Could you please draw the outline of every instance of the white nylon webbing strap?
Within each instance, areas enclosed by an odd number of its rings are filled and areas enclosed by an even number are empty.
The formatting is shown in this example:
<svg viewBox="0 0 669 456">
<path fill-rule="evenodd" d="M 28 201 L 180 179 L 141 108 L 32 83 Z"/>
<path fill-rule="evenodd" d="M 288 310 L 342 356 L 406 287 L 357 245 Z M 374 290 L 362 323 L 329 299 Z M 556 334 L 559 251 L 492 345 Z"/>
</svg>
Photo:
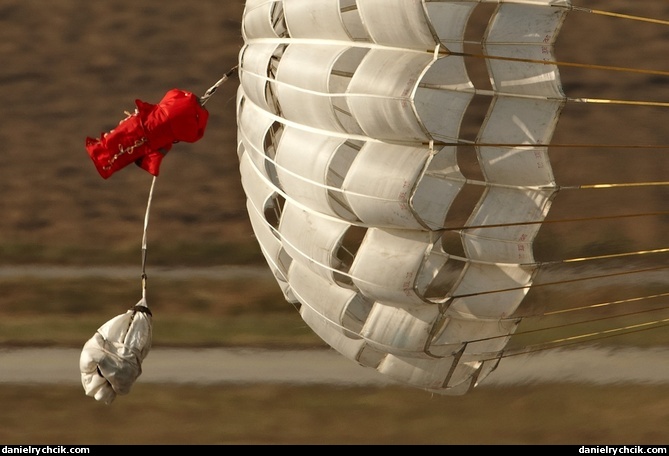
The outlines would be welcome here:
<svg viewBox="0 0 669 456">
<path fill-rule="evenodd" d="M 237 70 L 238 66 L 234 66 L 220 79 L 211 87 L 210 87 L 200 99 L 200 103 L 203 107 L 211 96 L 215 93 L 219 86 L 228 80 Z"/>
</svg>

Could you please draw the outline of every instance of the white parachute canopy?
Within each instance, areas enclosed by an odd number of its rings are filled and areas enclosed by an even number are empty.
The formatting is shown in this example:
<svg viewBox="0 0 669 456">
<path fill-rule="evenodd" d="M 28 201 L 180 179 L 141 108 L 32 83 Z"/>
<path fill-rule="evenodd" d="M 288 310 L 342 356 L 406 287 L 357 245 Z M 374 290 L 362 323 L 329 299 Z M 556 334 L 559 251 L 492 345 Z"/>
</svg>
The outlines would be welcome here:
<svg viewBox="0 0 669 456">
<path fill-rule="evenodd" d="M 571 6 L 570 0 L 457 1 L 397 0 L 247 0 L 242 25 L 244 44 L 239 56 L 238 143 L 241 176 L 251 223 L 265 258 L 289 302 L 299 305 L 302 318 L 321 338 L 343 355 L 403 383 L 444 394 L 465 394 L 495 369 L 522 318 L 517 315 L 543 264 L 535 257 L 534 242 L 559 190 L 547 151 L 566 100 L 553 47 Z M 469 18 L 481 2 L 494 4 L 487 28 L 478 38 L 491 88 L 478 88 L 467 71 L 465 34 Z M 462 123 L 476 96 L 487 98 L 487 112 L 472 141 L 463 140 Z M 473 179 L 462 171 L 458 155 L 464 146 L 475 150 L 479 178 Z M 445 230 L 456 222 L 452 208 L 464 206 L 467 215 L 461 222 L 466 229 Z M 474 187 L 479 192 L 465 204 L 464 193 Z"/>
</svg>

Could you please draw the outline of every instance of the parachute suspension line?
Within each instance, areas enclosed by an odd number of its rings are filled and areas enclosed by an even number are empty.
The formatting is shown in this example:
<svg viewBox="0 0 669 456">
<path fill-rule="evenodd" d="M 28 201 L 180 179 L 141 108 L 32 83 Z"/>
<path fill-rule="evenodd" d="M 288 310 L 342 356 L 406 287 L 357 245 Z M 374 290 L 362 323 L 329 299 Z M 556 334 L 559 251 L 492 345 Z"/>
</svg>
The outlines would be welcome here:
<svg viewBox="0 0 669 456">
<path fill-rule="evenodd" d="M 556 329 L 567 328 L 583 324 L 587 324 L 625 317 L 637 316 L 643 314 L 668 310 L 669 306 L 661 307 L 611 315 L 595 318 L 586 319 L 539 328 L 521 331 L 514 333 L 514 335 L 524 335 L 537 333 Z M 635 298 L 634 300 L 650 299 L 659 296 L 667 296 L 669 293 L 663 293 L 665 294 L 648 297 L 643 297 Z M 647 323 L 652 324 L 665 321 L 662 319 L 658 320 L 646 322 Z M 522 318 L 543 317 L 550 314 L 540 314 L 542 315 L 524 317 Z M 578 309 L 579 310 L 591 309 L 595 306 L 589 306 Z M 603 305 L 607 305 L 610 303 L 603 303 Z M 500 337 L 499 335 L 492 338 Z M 631 302 L 632 300 L 626 300 Z"/>
<path fill-rule="evenodd" d="M 618 105 L 637 106 L 664 107 L 669 107 L 669 102 L 659 102 L 643 101 L 631 100 L 609 99 L 580 98 L 569 98 L 569 97 L 565 99 L 569 102 L 580 103 L 603 104 L 613 104 Z"/>
<path fill-rule="evenodd" d="M 660 318 L 624 326 L 614 327 L 598 331 L 550 340 L 526 346 L 526 349 L 506 351 L 501 358 L 568 346 L 613 337 L 661 328 L 669 325 L 669 318 Z M 623 313 L 595 318 L 585 319 L 533 329 L 529 329 L 515 332 L 512 337 L 529 335 L 604 321 L 636 316 L 653 312 L 665 312 L 669 307 L 665 306 L 631 312 Z M 530 318 L 555 316 L 564 313 L 595 309 L 618 304 L 622 304 L 658 298 L 669 296 L 669 292 L 607 302 L 550 312 L 537 315 L 531 315 L 520 317 L 524 320 Z M 506 335 L 469 340 L 468 343 L 489 341 L 509 337 Z"/>
<path fill-rule="evenodd" d="M 662 327 L 669 324 L 669 318 L 662 319 L 614 328 L 595 332 L 581 334 L 560 339 L 555 339 L 549 342 L 549 343 L 554 345 L 546 348 L 555 348 L 584 342 L 585 338 L 594 339 L 605 339 L 603 338 L 618 336 L 622 334 L 629 334 L 633 332 L 637 332 L 654 329 L 657 327 Z"/>
<path fill-rule="evenodd" d="M 550 143 L 546 144 L 536 143 L 496 143 L 468 141 L 456 141 L 452 142 L 438 141 L 434 141 L 420 143 L 425 146 L 432 144 L 435 146 L 451 146 L 464 147 L 468 146 L 487 147 L 512 148 L 522 148 L 531 149 L 541 147 L 575 149 L 582 148 L 605 149 L 658 149 L 665 150 L 669 144 L 617 144 L 595 143 L 590 144 L 584 143 Z"/>
<path fill-rule="evenodd" d="M 228 80 L 238 69 L 238 64 L 237 66 L 232 67 L 229 71 L 225 73 L 223 77 L 217 81 L 214 85 L 210 87 L 200 99 L 200 103 L 203 107 L 210 98 L 222 84 Z"/>
<path fill-rule="evenodd" d="M 526 350 L 517 351 L 513 350 L 505 352 L 504 357 L 563 347 L 580 343 L 655 329 L 669 325 L 669 318 L 661 318 L 631 325 L 615 327 L 595 332 L 579 334 L 574 336 L 551 340 L 528 346 Z M 528 335 L 610 320 L 647 314 L 651 312 L 662 312 L 669 309 L 669 305 L 649 309 L 575 321 L 537 328 L 524 330 L 513 333 L 513 337 Z M 534 315 L 520 316 L 523 320 L 540 317 L 550 317 L 565 313 L 582 311 L 658 298 L 669 297 L 669 292 L 661 293 L 613 301 L 599 303 L 587 306 L 582 306 Z M 471 343 L 489 341 L 508 337 L 507 334 L 469 340 L 466 342 Z"/>
<path fill-rule="evenodd" d="M 571 67 L 607 71 L 626 72 L 658 76 L 669 76 L 669 71 L 637 68 L 602 65 L 573 62 L 534 59 L 492 55 L 463 52 L 456 52 L 448 50 L 440 51 L 440 53 L 447 56 L 449 55 L 461 57 L 466 57 L 477 58 L 487 60 L 497 60 L 515 62 L 540 64 L 543 65 L 552 65 L 566 67 Z"/>
<path fill-rule="evenodd" d="M 658 248 L 660 249 L 646 250 L 641 250 L 637 251 L 614 254 L 603 255 L 568 259 L 553 262 L 549 262 L 543 263 L 548 265 L 551 264 L 560 264 L 580 262 L 594 260 L 610 259 L 614 259 L 632 256 L 637 256 L 650 254 L 667 253 L 669 252 L 669 248 Z M 663 266 L 662 267 L 658 267 L 658 269 L 664 269 L 667 267 Z"/>
<path fill-rule="evenodd" d="M 558 285 L 577 282 L 636 274 L 660 271 L 669 269 L 669 265 L 663 265 L 650 268 L 634 269 L 626 271 L 599 275 L 591 275 L 585 276 L 575 279 L 568 279 L 552 282 L 536 283 L 529 285 L 500 289 L 490 290 L 466 294 L 449 296 L 452 298 L 462 298 L 493 294 L 497 293 L 535 288 Z M 644 255 L 661 254 L 669 253 L 669 248 L 661 248 L 652 250 L 642 250 L 630 252 L 584 257 L 542 262 L 537 264 L 542 266 L 546 266 L 576 263 L 589 261 L 619 259 L 629 257 L 636 257 Z"/>
<path fill-rule="evenodd" d="M 573 11 L 582 12 L 598 15 L 611 17 L 628 20 L 651 23 L 662 25 L 669 25 L 669 20 L 658 19 L 619 13 L 608 11 L 592 9 L 584 7 L 576 6 L 571 6 L 569 9 Z"/>
<path fill-rule="evenodd" d="M 647 272 L 659 271 L 669 269 L 669 265 L 637 269 L 627 271 L 581 277 L 550 282 L 538 283 L 514 287 L 502 288 L 471 293 L 467 293 L 447 296 L 452 299 L 473 297 L 498 293 L 522 290 L 526 290 L 544 287 L 564 284 L 581 282 L 589 280 L 617 277 Z M 575 261 L 581 261 L 606 258 L 614 258 L 642 253 L 660 253 L 669 252 L 669 249 L 660 249 L 657 251 L 649 251 L 615 255 L 586 258 L 571 260 L 550 261 L 543 263 L 539 263 L 539 265 L 549 265 L 560 264 Z"/>
<path fill-rule="evenodd" d="M 494 361 L 498 359 L 556 349 L 614 337 L 618 337 L 635 333 L 652 330 L 669 326 L 669 318 L 654 321 L 619 327 L 601 331 L 578 335 L 560 339 L 555 339 L 541 344 L 529 345 L 524 349 L 517 349 L 504 352 L 502 356 L 496 356 L 492 358 L 481 360 L 482 362 L 489 361 Z"/>
<path fill-rule="evenodd" d="M 588 333 L 583 333 L 572 336 L 549 340 L 532 345 L 528 345 L 523 349 L 508 350 L 502 354 L 501 358 L 514 356 L 579 344 L 614 337 L 661 328 L 669 325 L 669 318 L 660 318 L 654 320 L 623 326 L 619 326 Z M 513 333 L 512 337 L 529 335 L 609 320 L 635 316 L 652 312 L 666 311 L 669 306 L 655 308 L 626 313 L 576 321 L 567 323 L 557 324 L 540 328 L 524 330 Z M 648 296 L 576 308 L 571 310 L 586 310 L 601 306 L 669 296 L 669 292 Z M 507 338 L 507 334 L 476 339 L 468 340 L 467 343 L 475 343 Z M 534 317 L 542 317 L 554 315 L 561 312 L 557 311 L 534 316 L 521 317 L 524 319 Z M 492 361 L 501 357 L 496 356 L 482 361 Z M 566 312 L 571 311 L 567 308 Z"/>
<path fill-rule="evenodd" d="M 581 311 L 607 307 L 621 304 L 625 304 L 635 302 L 664 297 L 669 297 L 669 292 L 655 294 L 624 299 L 605 302 L 584 306 L 575 307 L 552 311 L 541 314 L 542 317 L 551 316 Z M 660 309 L 665 309 L 668 307 L 664 307 Z"/>
<path fill-rule="evenodd" d="M 607 220 L 614 220 L 627 218 L 648 217 L 665 216 L 669 215 L 669 211 L 659 211 L 655 212 L 630 214 L 625 214 L 602 216 L 568 218 L 553 220 L 540 220 L 532 221 L 514 222 L 491 224 L 469 225 L 450 227 L 444 227 L 438 231 L 464 231 L 472 229 L 498 228 L 519 226 L 536 225 L 583 222 L 584 221 Z"/>
<path fill-rule="evenodd" d="M 522 336 L 562 329 L 609 320 L 635 316 L 652 312 L 666 311 L 669 307 L 665 306 L 656 308 L 605 316 L 596 318 L 586 319 L 576 321 L 520 331 L 515 332 L 512 336 Z M 662 318 L 626 326 L 619 326 L 596 332 L 585 334 L 543 342 L 541 345 L 560 343 L 568 340 L 581 339 L 587 337 L 591 338 L 599 335 L 622 331 L 627 329 L 644 327 L 648 330 L 653 329 L 652 325 L 664 326 L 664 323 L 669 322 L 669 318 Z M 506 338 L 509 335 L 501 335 L 469 340 L 468 343 L 474 343 Z M 524 319 L 534 317 L 544 317 L 549 314 L 544 314 L 535 316 L 521 317 Z M 550 348 L 556 348 L 555 346 Z"/>
<path fill-rule="evenodd" d="M 501 358 L 527 353 L 581 343 L 586 339 L 600 339 L 616 336 L 623 332 L 627 334 L 642 331 L 669 324 L 669 318 L 656 321 L 633 325 L 553 340 L 549 342 L 550 346 L 545 347 L 528 345 L 527 349 L 502 354 Z M 550 64 L 600 70 L 639 73 L 669 76 L 668 72 L 632 68 L 561 62 L 547 62 L 492 56 L 458 53 L 463 57 L 474 57 L 488 59 L 516 61 L 522 61 L 527 63 Z M 635 106 L 669 107 L 669 103 L 627 100 L 579 98 L 567 98 L 567 102 L 578 103 L 630 105 Z M 644 182 L 640 183 L 602 184 L 596 184 L 568 187 L 564 189 L 592 189 L 651 186 L 666 186 L 669 182 Z M 573 10 L 625 19 L 669 25 L 669 21 L 646 18 L 577 7 L 572 7 Z M 588 309 L 667 296 L 669 292 L 660 294 L 596 304 L 595 305 L 547 313 L 543 316 Z M 623 256 L 667 252 L 667 249 L 659 249 L 652 251 L 642 251 L 625 254 L 573 259 L 557 262 L 562 263 L 573 262 L 604 258 L 615 258 Z M 522 334 L 548 330 L 578 324 L 582 324 L 619 317 L 615 316 L 559 325 L 553 327 L 515 333 Z M 641 213 L 619 216 L 597 217 L 597 219 L 604 218 L 615 218 L 643 216 Z M 528 224 L 535 224 L 565 222 L 570 220 L 557 220 L 553 221 L 528 222 Z M 634 145 L 629 148 L 663 148 L 666 146 L 648 146 Z M 450 230 L 462 230 L 489 227 L 485 226 L 477 227 L 446 228 Z M 548 147 L 579 147 L 576 145 L 558 145 L 552 144 Z M 631 315 L 664 309 L 654 309 L 626 314 Z M 518 147 L 529 146 L 520 144 L 516 146 L 499 144 L 498 147 Z M 527 224 L 525 223 L 511 223 L 503 225 L 510 226 Z M 593 145 L 590 147 L 606 148 L 606 145 Z M 501 356 L 496 356 L 486 361 L 498 360 Z M 534 286 L 549 285 L 553 284 L 535 284 Z M 573 282 L 568 280 L 556 283 Z M 620 148 L 620 146 L 612 146 L 609 148 Z M 486 144 L 475 144 L 479 146 L 486 146 Z M 645 214 L 649 215 L 662 215 L 660 214 Z"/>
<path fill-rule="evenodd" d="M 440 54 L 464 57 L 468 57 L 489 60 L 497 60 L 513 62 L 531 63 L 545 65 L 554 65 L 560 67 L 569 67 L 607 71 L 624 72 L 667 77 L 669 77 L 669 71 L 624 67 L 559 61 L 519 58 L 504 56 L 496 56 L 485 54 L 479 54 L 463 52 L 455 52 L 448 50 L 443 50 Z M 573 98 L 567 97 L 565 100 L 572 103 L 581 103 L 638 106 L 669 108 L 669 102 L 663 102 L 639 100 L 606 99 L 592 98 Z"/>
<path fill-rule="evenodd" d="M 152 182 L 150 188 L 144 222 L 143 234 L 142 243 L 142 267 L 141 271 L 142 291 L 142 298 L 146 299 L 147 278 L 146 270 L 147 248 L 147 236 L 149 216 L 153 193 L 157 177 L 153 176 Z"/>
<path fill-rule="evenodd" d="M 584 185 L 568 186 L 561 186 L 560 189 L 563 190 L 585 190 L 602 189 L 623 188 L 646 187 L 652 187 L 669 186 L 669 181 L 650 181 L 646 182 L 638 182 L 616 183 L 582 184 Z"/>
</svg>

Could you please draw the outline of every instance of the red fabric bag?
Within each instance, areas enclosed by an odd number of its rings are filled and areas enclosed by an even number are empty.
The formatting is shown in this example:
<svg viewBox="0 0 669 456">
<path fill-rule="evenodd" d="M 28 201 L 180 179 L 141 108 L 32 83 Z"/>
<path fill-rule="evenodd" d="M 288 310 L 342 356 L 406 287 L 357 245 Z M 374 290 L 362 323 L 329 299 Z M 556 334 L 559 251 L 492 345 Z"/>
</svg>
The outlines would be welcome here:
<svg viewBox="0 0 669 456">
<path fill-rule="evenodd" d="M 99 139 L 86 138 L 86 148 L 100 175 L 106 179 L 114 173 L 133 162 L 154 176 L 158 176 L 161 162 L 174 143 L 181 142 L 193 143 L 203 137 L 209 116 L 208 112 L 200 103 L 199 98 L 190 92 L 172 88 L 157 105 L 135 100 L 137 108 L 135 112 L 122 120 L 116 128 L 107 133 L 103 133 Z"/>
</svg>

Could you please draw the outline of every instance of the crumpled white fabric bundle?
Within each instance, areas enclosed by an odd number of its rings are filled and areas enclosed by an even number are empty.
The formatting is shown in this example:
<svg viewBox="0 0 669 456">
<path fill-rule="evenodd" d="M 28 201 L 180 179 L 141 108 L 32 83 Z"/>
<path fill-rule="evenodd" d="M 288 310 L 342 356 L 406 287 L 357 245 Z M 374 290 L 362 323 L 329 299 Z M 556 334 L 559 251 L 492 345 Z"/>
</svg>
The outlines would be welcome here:
<svg viewBox="0 0 669 456">
<path fill-rule="evenodd" d="M 123 314 L 117 316 L 107 322 L 99 328 L 94 336 L 85 343 L 80 358 L 80 367 L 82 384 L 87 395 L 92 397 L 109 405 L 119 395 L 129 394 L 133 384 L 142 372 L 141 364 L 150 351 L 152 339 L 152 316 L 145 299 L 143 297 L 134 307 Z"/>
</svg>

